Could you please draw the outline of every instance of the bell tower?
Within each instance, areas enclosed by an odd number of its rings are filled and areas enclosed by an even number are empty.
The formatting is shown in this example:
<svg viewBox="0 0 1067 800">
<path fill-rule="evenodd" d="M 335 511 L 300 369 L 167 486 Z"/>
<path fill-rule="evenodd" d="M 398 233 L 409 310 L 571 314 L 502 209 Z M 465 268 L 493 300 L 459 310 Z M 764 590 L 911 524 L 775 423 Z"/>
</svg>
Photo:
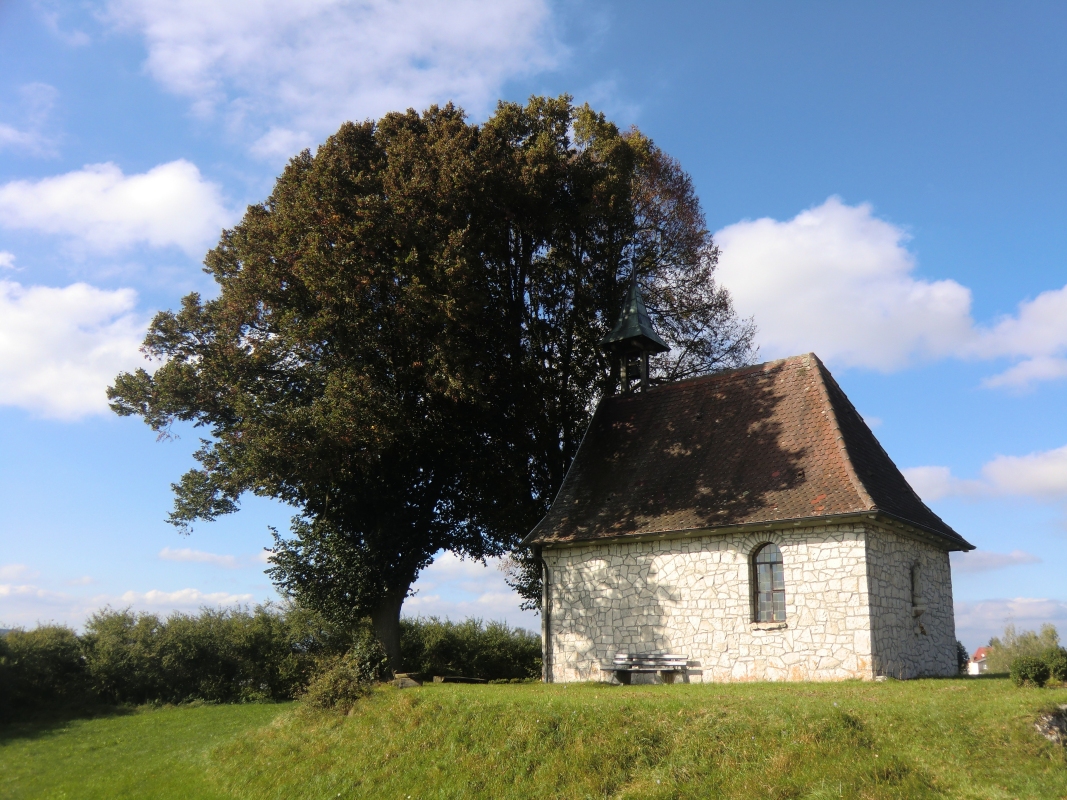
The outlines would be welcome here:
<svg viewBox="0 0 1067 800">
<path fill-rule="evenodd" d="M 671 349 L 655 332 L 644 304 L 635 272 L 632 278 L 618 320 L 612 331 L 601 340 L 601 344 L 611 358 L 613 367 L 619 378 L 622 393 L 628 393 L 637 389 L 643 391 L 649 389 L 649 355 L 666 352 Z"/>
</svg>

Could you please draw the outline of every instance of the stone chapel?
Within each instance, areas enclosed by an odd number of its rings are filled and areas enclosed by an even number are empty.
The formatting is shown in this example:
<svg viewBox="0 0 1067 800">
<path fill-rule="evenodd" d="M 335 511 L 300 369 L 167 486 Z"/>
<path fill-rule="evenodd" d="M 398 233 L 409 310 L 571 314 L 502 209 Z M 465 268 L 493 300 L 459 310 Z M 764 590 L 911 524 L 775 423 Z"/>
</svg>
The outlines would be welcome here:
<svg viewBox="0 0 1067 800">
<path fill-rule="evenodd" d="M 958 670 L 949 553 L 974 549 L 920 500 L 818 357 L 810 354 L 652 387 L 648 379 L 648 355 L 668 349 L 651 325 L 637 285 L 632 283 L 617 325 L 603 341 L 619 372 L 622 392 L 601 400 L 566 478 L 547 515 L 524 540 L 543 562 L 543 663 L 546 682 L 614 680 L 613 659 L 682 653 L 681 681 L 873 679 L 955 675 Z"/>
</svg>

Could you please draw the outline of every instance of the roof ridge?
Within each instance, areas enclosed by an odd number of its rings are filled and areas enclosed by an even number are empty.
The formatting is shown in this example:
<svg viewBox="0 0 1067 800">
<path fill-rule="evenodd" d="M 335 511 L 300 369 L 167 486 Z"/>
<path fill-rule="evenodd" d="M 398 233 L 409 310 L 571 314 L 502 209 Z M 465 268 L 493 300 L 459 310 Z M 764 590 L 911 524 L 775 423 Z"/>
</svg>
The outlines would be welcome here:
<svg viewBox="0 0 1067 800">
<path fill-rule="evenodd" d="M 728 377 L 763 371 L 792 362 L 798 361 L 816 355 L 812 353 L 805 353 L 760 363 L 728 368 L 713 372 L 661 383 L 649 389 L 648 392 L 657 392 L 671 388 L 688 386 L 700 382 L 710 382 Z"/>
<path fill-rule="evenodd" d="M 836 443 L 847 473 L 854 488 L 862 501 L 870 511 L 878 510 L 876 504 L 866 486 L 857 473 L 845 442 L 845 438 L 826 384 L 826 378 L 834 379 L 823 363 L 814 352 L 808 354 L 809 358 L 814 360 L 816 368 L 816 383 L 821 395 L 824 407 L 828 414 L 830 422 L 836 434 Z"/>
</svg>

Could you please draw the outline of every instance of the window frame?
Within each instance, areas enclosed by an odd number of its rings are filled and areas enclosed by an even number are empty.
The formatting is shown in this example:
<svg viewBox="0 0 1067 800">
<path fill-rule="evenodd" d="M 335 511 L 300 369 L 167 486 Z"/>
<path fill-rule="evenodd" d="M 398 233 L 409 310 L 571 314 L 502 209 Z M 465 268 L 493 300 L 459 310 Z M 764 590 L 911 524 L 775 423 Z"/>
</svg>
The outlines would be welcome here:
<svg viewBox="0 0 1067 800">
<path fill-rule="evenodd" d="M 785 578 L 784 574 L 784 556 L 780 547 L 775 542 L 763 542 L 754 549 L 750 558 L 752 613 L 752 623 L 778 624 L 787 622 Z M 765 591 L 761 585 L 761 563 L 768 567 L 763 573 L 769 582 L 769 589 Z M 760 598 L 763 594 L 770 594 L 770 610 L 765 612 Z M 774 551 L 777 560 L 759 561 L 762 555 L 769 552 L 771 547 Z M 775 589 L 776 582 L 781 584 Z"/>
</svg>

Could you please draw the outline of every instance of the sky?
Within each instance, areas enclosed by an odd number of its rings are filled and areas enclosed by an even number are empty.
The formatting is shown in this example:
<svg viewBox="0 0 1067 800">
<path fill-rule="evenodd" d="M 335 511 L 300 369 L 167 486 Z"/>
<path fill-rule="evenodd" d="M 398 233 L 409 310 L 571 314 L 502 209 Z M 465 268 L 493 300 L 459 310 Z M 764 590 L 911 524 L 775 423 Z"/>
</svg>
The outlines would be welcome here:
<svg viewBox="0 0 1067 800">
<path fill-rule="evenodd" d="M 730 290 L 740 315 L 756 320 L 761 361 L 814 350 L 820 356 L 925 501 L 978 549 L 952 557 L 957 633 L 972 651 L 1010 623 L 1025 629 L 1052 621 L 1067 638 L 1067 155 L 1067 9 L 1062 3 L 622 2 L 523 0 L 327 0 L 235 2 L 212 0 L 86 0 L 75 3 L 0 0 L 0 626 L 53 621 L 78 626 L 103 605 L 164 613 L 277 598 L 263 570 L 270 525 L 285 530 L 293 510 L 266 500 L 246 498 L 240 512 L 182 535 L 165 523 L 173 483 L 191 464 L 197 431 L 159 442 L 143 423 L 111 414 L 103 391 L 118 372 L 143 365 L 138 349 L 150 317 L 192 291 L 215 292 L 200 263 L 221 232 L 267 194 L 288 157 L 323 140 L 343 122 L 453 100 L 482 121 L 499 101 L 566 93 L 647 134 L 690 173 L 721 251 L 718 280 Z M 444 554 L 422 574 L 402 613 L 495 619 L 537 630 L 537 615 L 520 610 L 496 563 L 480 564 Z"/>
</svg>

